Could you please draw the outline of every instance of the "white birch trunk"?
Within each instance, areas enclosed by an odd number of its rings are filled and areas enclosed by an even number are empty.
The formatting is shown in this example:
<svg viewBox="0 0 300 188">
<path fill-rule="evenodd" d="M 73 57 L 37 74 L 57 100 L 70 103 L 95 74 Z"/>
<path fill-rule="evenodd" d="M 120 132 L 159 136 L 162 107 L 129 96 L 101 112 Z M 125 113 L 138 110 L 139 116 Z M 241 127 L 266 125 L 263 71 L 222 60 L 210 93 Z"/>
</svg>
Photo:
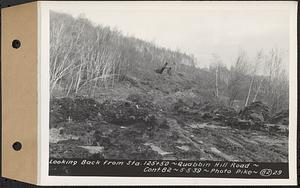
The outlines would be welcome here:
<svg viewBox="0 0 300 188">
<path fill-rule="evenodd" d="M 255 95 L 252 102 L 255 102 L 258 94 L 260 90 L 262 83 L 262 79 L 261 79 L 257 90 L 256 91 Z"/>
<path fill-rule="evenodd" d="M 218 71 L 219 73 L 218 69 L 218 65 L 216 68 L 216 80 L 215 84 L 216 90 L 216 98 L 220 97 L 219 96 L 218 85 Z"/>
<path fill-rule="evenodd" d="M 254 80 L 254 76 L 252 76 L 251 82 L 249 88 L 247 96 L 245 103 L 245 106 L 249 105 L 248 104 L 248 103 L 250 96 L 252 88 L 252 87 Z"/>
</svg>

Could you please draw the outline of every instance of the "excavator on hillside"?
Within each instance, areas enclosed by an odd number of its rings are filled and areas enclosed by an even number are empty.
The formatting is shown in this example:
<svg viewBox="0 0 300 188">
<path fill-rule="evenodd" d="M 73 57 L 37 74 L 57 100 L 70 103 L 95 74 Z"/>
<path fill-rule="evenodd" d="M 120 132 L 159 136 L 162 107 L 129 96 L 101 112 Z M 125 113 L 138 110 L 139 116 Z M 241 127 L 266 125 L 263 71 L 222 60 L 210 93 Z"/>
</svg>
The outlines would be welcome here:
<svg viewBox="0 0 300 188">
<path fill-rule="evenodd" d="M 166 70 L 169 75 L 171 75 L 172 66 L 168 66 L 168 62 L 165 62 L 165 63 L 162 67 L 155 70 L 155 72 L 159 74 L 164 74 L 162 73 Z"/>
</svg>

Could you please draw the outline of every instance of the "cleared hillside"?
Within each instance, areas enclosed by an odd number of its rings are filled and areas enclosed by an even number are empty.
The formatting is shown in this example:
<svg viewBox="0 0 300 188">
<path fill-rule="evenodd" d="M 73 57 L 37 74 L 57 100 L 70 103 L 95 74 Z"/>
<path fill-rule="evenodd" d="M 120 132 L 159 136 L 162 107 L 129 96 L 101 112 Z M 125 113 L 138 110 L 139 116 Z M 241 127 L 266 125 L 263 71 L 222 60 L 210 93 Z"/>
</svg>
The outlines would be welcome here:
<svg viewBox="0 0 300 188">
<path fill-rule="evenodd" d="M 213 160 L 279 162 L 288 162 L 288 110 L 284 110 L 288 105 L 288 81 L 279 70 L 269 75 L 259 76 L 246 70 L 247 60 L 243 54 L 238 54 L 236 60 L 231 68 L 219 66 L 208 69 L 200 69 L 195 66 L 196 61 L 193 56 L 173 51 L 133 37 L 124 36 L 121 32 L 104 26 L 96 26 L 84 18 L 74 18 L 65 14 L 51 12 L 50 71 L 51 71 L 50 86 L 51 97 L 50 104 L 50 157 L 57 158 L 96 158 L 119 159 L 158 159 L 181 160 Z M 275 52 L 266 58 L 273 70 L 279 61 Z M 167 61 L 168 65 L 164 66 Z"/>
</svg>

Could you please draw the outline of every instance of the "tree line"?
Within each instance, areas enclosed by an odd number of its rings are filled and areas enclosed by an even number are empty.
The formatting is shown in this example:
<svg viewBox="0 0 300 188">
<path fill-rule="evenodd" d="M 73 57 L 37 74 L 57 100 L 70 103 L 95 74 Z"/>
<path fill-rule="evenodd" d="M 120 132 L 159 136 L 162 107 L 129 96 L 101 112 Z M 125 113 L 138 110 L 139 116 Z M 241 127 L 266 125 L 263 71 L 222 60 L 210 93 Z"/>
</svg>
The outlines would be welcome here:
<svg viewBox="0 0 300 188">
<path fill-rule="evenodd" d="M 176 68 L 181 69 L 181 65 L 195 66 L 195 61 L 194 57 L 181 52 L 159 47 L 150 42 L 146 42 L 135 37 L 125 36 L 119 31 L 106 26 L 99 25 L 95 26 L 87 19 L 82 17 L 74 18 L 67 14 L 50 11 L 50 93 L 52 94 L 56 91 L 60 91 L 63 95 L 68 96 L 72 94 L 76 94 L 83 90 L 90 96 L 93 96 L 98 87 L 113 87 L 116 82 L 121 80 L 128 74 L 135 74 L 141 76 L 144 72 L 140 70 L 153 70 L 159 67 L 165 62 L 172 62 L 178 65 Z"/>
<path fill-rule="evenodd" d="M 262 101 L 269 105 L 272 112 L 276 112 L 284 108 L 288 108 L 289 84 L 288 73 L 284 66 L 282 54 L 278 49 L 273 49 L 269 51 L 259 51 L 254 59 L 249 58 L 246 51 L 242 50 L 238 53 L 231 67 L 225 66 L 220 56 L 213 54 L 210 66 L 208 71 L 196 67 L 197 60 L 194 56 L 184 53 L 157 46 L 151 42 L 147 42 L 131 36 L 125 36 L 118 30 L 105 26 L 99 25 L 95 26 L 87 19 L 83 17 L 75 18 L 67 14 L 50 11 L 50 92 L 51 96 L 56 96 L 58 92 L 60 96 L 70 96 L 79 94 L 83 92 L 91 97 L 95 96 L 95 92 L 100 88 L 113 88 L 115 84 L 121 81 L 129 75 L 135 75 L 136 77 L 143 78 L 143 76 L 155 74 L 154 70 L 160 67 L 166 62 L 170 62 L 176 66 L 174 68 L 177 73 L 183 74 L 195 82 L 199 83 L 199 88 L 203 91 L 204 95 L 208 95 L 212 92 L 213 100 L 220 100 L 226 97 L 226 105 L 233 106 L 238 100 L 242 106 L 246 106 L 255 101 Z"/>
<path fill-rule="evenodd" d="M 220 87 L 228 98 L 228 105 L 233 106 L 236 100 L 242 101 L 244 107 L 252 102 L 261 101 L 267 104 L 273 113 L 284 109 L 288 109 L 289 101 L 289 83 L 288 72 L 283 61 L 283 52 L 276 48 L 270 50 L 265 52 L 262 50 L 258 51 L 254 59 L 249 59 L 245 50 L 241 50 L 237 56 L 232 66 L 228 69 L 222 62 L 221 57 L 213 53 L 212 62 L 209 69 L 212 74 L 214 74 L 214 93 L 217 99 L 219 97 Z"/>
</svg>

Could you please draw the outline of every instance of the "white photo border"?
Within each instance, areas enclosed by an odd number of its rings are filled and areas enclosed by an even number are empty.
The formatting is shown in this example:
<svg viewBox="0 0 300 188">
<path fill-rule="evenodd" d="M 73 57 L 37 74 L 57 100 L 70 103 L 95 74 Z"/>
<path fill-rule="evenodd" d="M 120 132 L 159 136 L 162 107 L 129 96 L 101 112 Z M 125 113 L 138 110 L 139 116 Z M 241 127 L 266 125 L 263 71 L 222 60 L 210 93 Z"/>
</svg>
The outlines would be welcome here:
<svg viewBox="0 0 300 188">
<path fill-rule="evenodd" d="M 152 1 L 139 2 L 113 1 L 115 2 L 103 1 L 38 1 L 38 21 L 39 19 L 38 38 L 39 54 L 38 58 L 39 64 L 38 87 L 39 93 L 39 114 L 38 119 L 39 125 L 38 136 L 39 140 L 38 151 L 38 184 L 41 185 L 128 185 L 297 185 L 297 159 L 296 155 L 297 151 L 297 1 L 291 1 L 284 2 L 276 1 L 253 1 L 248 2 L 244 1 L 214 2 L 201 1 L 195 2 L 182 1 L 172 2 Z M 290 12 L 289 57 L 289 80 L 290 84 L 289 91 L 289 156 L 289 179 L 252 179 L 230 178 L 195 178 L 173 177 L 107 177 L 101 176 L 97 177 L 77 176 L 49 176 L 49 101 L 50 97 L 49 90 L 49 52 L 50 48 L 49 21 L 49 14 L 50 10 L 60 8 L 69 8 L 80 9 L 96 7 L 107 5 L 116 5 L 119 7 L 130 5 L 140 6 L 141 4 L 154 5 L 168 5 L 172 3 L 178 7 L 191 4 L 195 5 L 208 6 L 216 8 L 222 6 L 231 8 L 235 6 L 240 8 L 245 5 L 254 9 L 274 8 L 285 9 Z"/>
</svg>

